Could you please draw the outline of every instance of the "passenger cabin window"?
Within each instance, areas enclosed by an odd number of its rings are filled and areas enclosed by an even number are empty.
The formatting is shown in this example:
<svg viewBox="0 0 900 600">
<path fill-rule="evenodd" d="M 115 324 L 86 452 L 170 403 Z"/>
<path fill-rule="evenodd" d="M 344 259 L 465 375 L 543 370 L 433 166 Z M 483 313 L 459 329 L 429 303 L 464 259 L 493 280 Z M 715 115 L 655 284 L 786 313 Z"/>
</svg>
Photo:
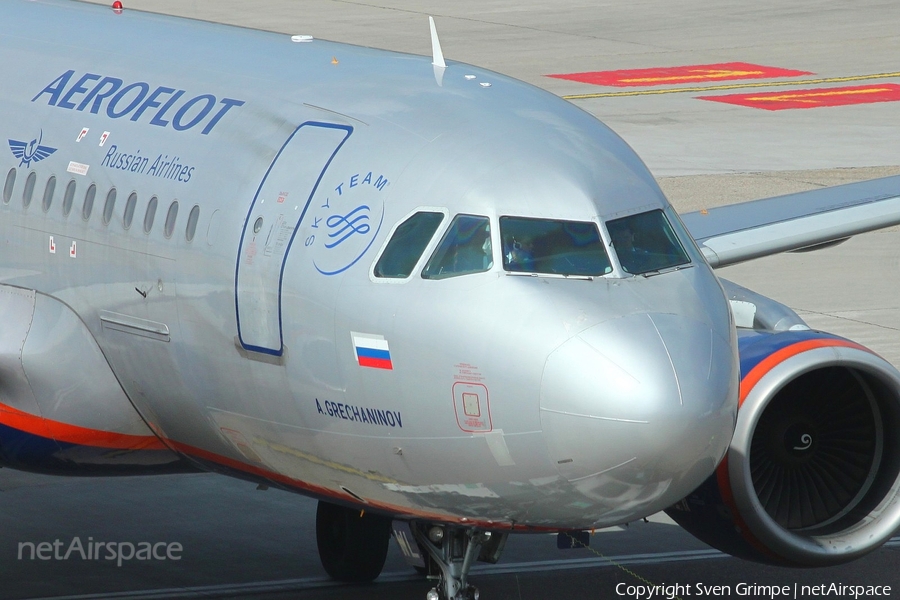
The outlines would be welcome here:
<svg viewBox="0 0 900 600">
<path fill-rule="evenodd" d="M 612 272 L 612 266 L 596 225 L 592 222 L 552 220 L 508 216 L 500 218 L 500 232 L 503 245 L 503 266 L 506 271 L 545 274 L 588 276 L 601 276 Z"/>
<path fill-rule="evenodd" d="M 76 190 L 76 182 L 73 178 L 67 185 L 64 195 L 62 208 L 64 217 L 68 216 L 72 207 Z"/>
<path fill-rule="evenodd" d="M 440 279 L 487 271 L 493 266 L 493 260 L 489 218 L 470 215 L 457 215 L 451 223 L 447 231 L 423 270 L 422 277 L 426 279 Z"/>
<path fill-rule="evenodd" d="M 96 194 L 96 184 L 91 184 L 87 190 L 85 194 L 84 202 L 83 207 L 82 216 L 84 220 L 89 220 L 91 215 L 94 202 Z"/>
<path fill-rule="evenodd" d="M 26 180 L 23 192 L 23 205 L 25 208 L 29 207 L 33 197 L 34 189 L 36 182 L 36 174 L 32 171 L 28 176 Z"/>
<path fill-rule="evenodd" d="M 167 215 L 164 230 L 165 238 L 170 238 L 174 231 L 178 210 L 178 201 L 174 200 L 170 206 Z"/>
<path fill-rule="evenodd" d="M 158 205 L 158 200 L 156 196 L 152 196 L 150 200 L 147 207 L 144 220 L 144 232 L 149 234 L 152 229 L 155 217 L 155 213 Z"/>
<path fill-rule="evenodd" d="M 16 179 L 17 171 L 14 167 L 8 173 L 5 182 L 3 190 L 3 203 L 7 204 L 10 202 L 13 192 Z"/>
<path fill-rule="evenodd" d="M 127 231 L 132 224 L 137 201 L 137 194 L 133 191 L 127 199 L 123 217 L 123 226 Z"/>
<path fill-rule="evenodd" d="M 189 214 L 185 235 L 186 242 L 190 242 L 194 239 L 199 219 L 200 208 L 199 205 L 194 205 Z"/>
<path fill-rule="evenodd" d="M 374 268 L 374 277 L 385 278 L 408 278 L 444 217 L 443 213 L 435 212 L 417 212 L 411 216 L 397 227 Z"/>
<path fill-rule="evenodd" d="M 117 192 L 115 188 L 111 188 L 107 195 L 102 216 L 103 224 L 108 225 L 112 218 L 117 195 Z"/>
<path fill-rule="evenodd" d="M 655 210 L 609 221 L 607 225 L 613 247 L 624 270 L 632 274 L 642 274 L 670 268 L 688 263 L 689 259 L 683 247 L 673 231 L 662 210 Z"/>
<path fill-rule="evenodd" d="M 55 192 L 56 182 L 57 181 L 55 176 L 51 176 L 48 180 L 45 188 L 42 203 L 42 208 L 44 212 L 48 212 L 52 204 Z"/>
</svg>

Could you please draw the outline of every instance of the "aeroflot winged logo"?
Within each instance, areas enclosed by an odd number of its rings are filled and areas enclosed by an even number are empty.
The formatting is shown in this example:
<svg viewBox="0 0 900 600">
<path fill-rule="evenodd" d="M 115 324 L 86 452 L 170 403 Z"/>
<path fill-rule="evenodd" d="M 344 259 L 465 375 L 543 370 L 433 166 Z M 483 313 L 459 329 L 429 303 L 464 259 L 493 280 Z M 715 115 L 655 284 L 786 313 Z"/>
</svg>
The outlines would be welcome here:
<svg viewBox="0 0 900 600">
<path fill-rule="evenodd" d="M 42 137 L 42 129 L 39 137 L 28 142 L 26 142 L 8 139 L 9 146 L 12 152 L 15 157 L 21 159 L 19 167 L 30 167 L 31 162 L 37 162 L 53 154 L 58 149 L 47 146 L 41 145 Z"/>
<path fill-rule="evenodd" d="M 86 111 L 98 115 L 102 108 L 109 118 L 119 119 L 127 116 L 133 122 L 143 121 L 159 127 L 171 127 L 177 131 L 184 131 L 203 126 L 200 134 L 207 136 L 231 108 L 243 106 L 245 101 L 228 98 L 219 98 L 212 94 L 187 95 L 186 90 L 162 86 L 153 87 L 146 82 L 127 83 L 119 78 L 90 73 L 86 73 L 75 79 L 75 70 L 69 70 L 58 77 L 32 98 L 31 102 L 46 99 L 49 105 L 69 110 Z"/>
</svg>

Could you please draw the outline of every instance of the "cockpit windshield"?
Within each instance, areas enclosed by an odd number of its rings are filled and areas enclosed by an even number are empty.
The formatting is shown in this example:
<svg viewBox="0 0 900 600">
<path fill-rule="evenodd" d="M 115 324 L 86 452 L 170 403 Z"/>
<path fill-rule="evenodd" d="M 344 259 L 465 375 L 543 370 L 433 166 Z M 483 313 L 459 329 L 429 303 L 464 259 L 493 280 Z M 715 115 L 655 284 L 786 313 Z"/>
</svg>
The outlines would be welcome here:
<svg viewBox="0 0 900 600">
<path fill-rule="evenodd" d="M 441 279 L 488 271 L 493 265 L 493 260 L 490 230 L 490 220 L 486 217 L 460 214 L 455 217 L 422 272 L 423 279 Z"/>
<path fill-rule="evenodd" d="M 591 222 L 581 222 L 505 216 L 500 218 L 500 231 L 503 244 L 503 266 L 506 271 L 547 274 L 587 276 L 599 276 L 611 273 L 612 267 L 596 225 Z"/>
<path fill-rule="evenodd" d="M 374 276 L 380 278 L 405 278 L 409 276 L 444 218 L 444 214 L 437 212 L 417 212 L 397 227 L 395 231 L 374 268 Z"/>
<path fill-rule="evenodd" d="M 632 274 L 643 274 L 687 264 L 690 260 L 661 209 L 647 212 L 609 221 L 607 227 L 613 247 L 624 270 Z"/>
</svg>

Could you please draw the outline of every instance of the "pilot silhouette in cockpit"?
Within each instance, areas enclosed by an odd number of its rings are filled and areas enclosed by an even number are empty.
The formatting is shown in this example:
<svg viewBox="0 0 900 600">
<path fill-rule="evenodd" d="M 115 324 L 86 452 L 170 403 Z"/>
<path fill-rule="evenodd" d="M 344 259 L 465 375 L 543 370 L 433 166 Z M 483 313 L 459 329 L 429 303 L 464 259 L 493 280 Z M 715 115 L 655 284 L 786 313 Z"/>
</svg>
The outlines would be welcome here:
<svg viewBox="0 0 900 600">
<path fill-rule="evenodd" d="M 531 240 L 524 238 L 519 240 L 512 236 L 505 245 L 506 249 L 505 255 L 508 269 L 512 271 L 518 271 L 533 272 L 535 268 L 535 264 L 533 250 L 533 245 Z"/>
</svg>

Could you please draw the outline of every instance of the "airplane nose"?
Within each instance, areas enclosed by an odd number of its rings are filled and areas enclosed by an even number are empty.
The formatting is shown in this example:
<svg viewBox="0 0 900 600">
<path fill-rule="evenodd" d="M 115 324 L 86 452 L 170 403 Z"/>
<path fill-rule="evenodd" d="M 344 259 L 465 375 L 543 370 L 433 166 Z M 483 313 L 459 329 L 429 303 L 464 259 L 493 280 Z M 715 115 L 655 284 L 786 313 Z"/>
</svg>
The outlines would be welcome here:
<svg viewBox="0 0 900 600">
<path fill-rule="evenodd" d="M 648 313 L 625 316 L 595 325 L 561 345 L 547 359 L 542 380 L 541 411 L 544 434 L 551 455 L 562 475 L 595 501 L 607 500 L 625 511 L 636 506 L 622 505 L 623 484 L 638 496 L 633 502 L 662 508 L 681 499 L 699 485 L 714 469 L 731 439 L 737 402 L 737 360 L 728 333 L 718 331 L 709 323 L 673 314 Z"/>
</svg>

